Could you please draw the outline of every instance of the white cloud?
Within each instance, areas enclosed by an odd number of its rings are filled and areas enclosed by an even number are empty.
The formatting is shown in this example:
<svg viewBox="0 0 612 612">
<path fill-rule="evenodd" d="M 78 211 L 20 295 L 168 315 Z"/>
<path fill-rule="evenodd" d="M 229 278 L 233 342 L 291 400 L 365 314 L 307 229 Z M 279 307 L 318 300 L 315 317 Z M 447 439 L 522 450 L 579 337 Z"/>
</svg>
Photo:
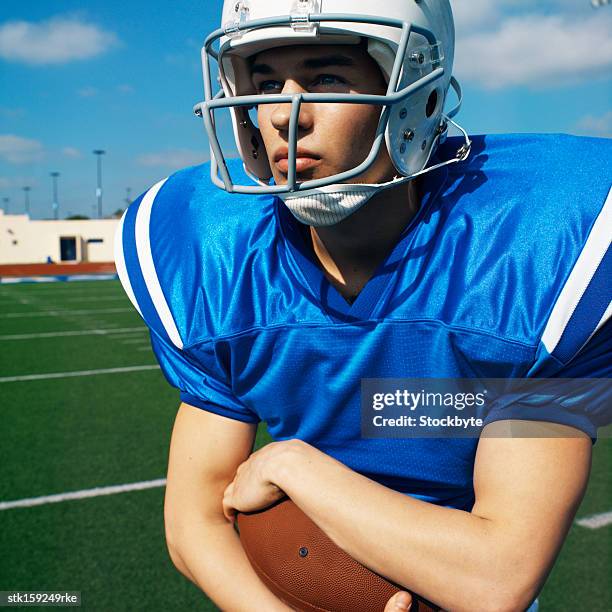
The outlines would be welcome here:
<svg viewBox="0 0 612 612">
<path fill-rule="evenodd" d="M 129 94 L 134 93 L 134 89 L 131 85 L 127 84 L 121 84 L 117 86 L 117 91 L 124 94 Z"/>
<path fill-rule="evenodd" d="M 490 0 L 458 0 L 452 4 L 455 26 L 458 33 L 473 31 L 474 28 L 478 28 L 491 23 L 499 19 L 501 7 L 498 2 Z"/>
<path fill-rule="evenodd" d="M 584 117 L 576 124 L 576 128 L 579 133 L 585 135 L 608 137 L 612 137 L 612 110 L 600 116 L 589 115 Z"/>
<path fill-rule="evenodd" d="M 500 24 L 504 18 L 522 16 L 536 12 L 540 16 L 562 15 L 583 18 L 592 14 L 593 10 L 589 0 L 455 0 L 451 1 L 456 28 L 460 37 L 490 26 L 494 23 Z"/>
<path fill-rule="evenodd" d="M 38 23 L 23 21 L 10 21 L 0 25 L 0 57 L 6 60 L 22 62 L 33 65 L 62 64 L 70 61 L 86 59 L 99 55 L 118 43 L 117 36 L 113 33 L 75 18 L 57 17 Z"/>
<path fill-rule="evenodd" d="M 497 28 L 471 34 L 458 41 L 456 71 L 458 77 L 478 84 L 488 89 L 497 89 L 509 86 L 532 85 L 539 87 L 584 81 L 612 70 L 612 19 L 592 14 L 582 19 L 557 16 L 529 15 L 504 19 Z"/>
<path fill-rule="evenodd" d="M 0 189 L 5 189 L 11 187 L 11 180 L 5 177 L 0 177 Z"/>
<path fill-rule="evenodd" d="M 81 158 L 82 156 L 82 152 L 77 149 L 73 147 L 68 146 L 63 148 L 62 147 L 61 153 L 66 157 L 73 159 Z"/>
<path fill-rule="evenodd" d="M 97 88 L 91 86 L 87 86 L 77 90 L 77 94 L 81 97 L 86 98 L 88 98 L 96 96 L 99 92 Z"/>
<path fill-rule="evenodd" d="M 39 141 L 8 134 L 0 135 L 0 158 L 10 163 L 19 164 L 29 163 L 41 160 L 44 154 L 44 150 L 43 146 Z"/>
<path fill-rule="evenodd" d="M 159 166 L 173 169 L 177 169 L 202 163 L 208 159 L 208 155 L 201 151 L 196 151 L 184 149 L 174 149 L 168 151 L 145 154 L 138 157 L 137 161 L 140 165 L 147 166 Z"/>
</svg>

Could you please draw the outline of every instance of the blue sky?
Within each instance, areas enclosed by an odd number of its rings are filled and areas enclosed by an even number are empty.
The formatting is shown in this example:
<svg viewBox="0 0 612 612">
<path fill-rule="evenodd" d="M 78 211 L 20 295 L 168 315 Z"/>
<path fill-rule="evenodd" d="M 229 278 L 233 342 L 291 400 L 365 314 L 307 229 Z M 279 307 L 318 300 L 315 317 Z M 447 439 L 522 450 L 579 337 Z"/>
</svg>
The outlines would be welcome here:
<svg viewBox="0 0 612 612">
<path fill-rule="evenodd" d="M 96 162 L 92 150 L 100 147 L 108 152 L 103 161 L 104 213 L 125 207 L 126 187 L 135 196 L 177 168 L 206 160 L 209 151 L 203 126 L 192 114 L 193 104 L 203 99 L 199 50 L 205 35 L 218 25 L 221 0 L 166 2 L 159 0 L 91 0 L 85 3 L 69 0 L 38 0 L 34 2 L 3 0 L 0 6 L 0 206 L 16 214 L 24 211 L 23 185 L 30 185 L 31 215 L 35 218 L 51 217 L 52 188 L 50 171 L 59 171 L 60 215 L 95 213 Z M 471 132 L 561 132 L 612 137 L 612 5 L 594 9 L 589 0 L 453 0 L 457 26 L 456 73 L 465 88 L 465 104 L 459 120 Z"/>
</svg>

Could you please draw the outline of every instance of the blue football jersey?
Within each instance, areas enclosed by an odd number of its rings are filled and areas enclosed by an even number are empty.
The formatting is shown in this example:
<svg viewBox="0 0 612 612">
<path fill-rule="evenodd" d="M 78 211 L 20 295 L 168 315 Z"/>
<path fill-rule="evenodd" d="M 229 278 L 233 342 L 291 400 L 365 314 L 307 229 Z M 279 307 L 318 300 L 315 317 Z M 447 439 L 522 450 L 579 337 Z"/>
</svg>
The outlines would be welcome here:
<svg viewBox="0 0 612 612">
<path fill-rule="evenodd" d="M 233 419 L 253 423 L 265 421 L 274 440 L 300 438 L 381 484 L 430 502 L 470 510 L 474 502 L 473 467 L 478 439 L 370 439 L 360 436 L 360 381 L 365 378 L 444 378 L 609 377 L 612 371 L 610 314 L 612 201 L 612 141 L 564 136 L 476 136 L 470 159 L 426 175 L 420 183 L 421 208 L 353 303 L 349 304 L 325 277 L 293 216 L 279 198 L 228 194 L 211 185 L 208 165 L 185 169 L 160 182 L 131 204 L 120 224 L 116 246 L 117 268 L 126 292 L 150 328 L 153 348 L 164 374 L 187 404 Z M 573 412 L 571 405 L 550 405 L 545 418 L 581 429 L 594 439 L 598 427 L 606 423 L 606 405 L 594 396 L 587 412 Z M 457 150 L 457 141 L 451 138 L 437 153 L 441 159 Z M 511 417 L 501 408 L 487 414 L 487 422 Z M 512 418 L 537 418 L 528 409 L 523 416 L 512 411 Z M 237 176 L 241 165 L 236 161 L 229 169 Z"/>
</svg>

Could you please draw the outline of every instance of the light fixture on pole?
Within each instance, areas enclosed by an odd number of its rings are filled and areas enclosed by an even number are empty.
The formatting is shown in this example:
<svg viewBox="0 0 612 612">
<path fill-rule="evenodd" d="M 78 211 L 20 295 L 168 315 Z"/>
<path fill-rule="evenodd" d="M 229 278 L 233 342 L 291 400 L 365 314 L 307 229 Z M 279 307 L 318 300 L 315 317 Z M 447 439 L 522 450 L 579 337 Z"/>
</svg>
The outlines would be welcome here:
<svg viewBox="0 0 612 612">
<path fill-rule="evenodd" d="M 97 156 L 97 185 L 96 194 L 97 202 L 98 218 L 102 218 L 102 157 L 106 152 L 105 150 L 97 149 L 93 151 L 93 154 Z"/>
<path fill-rule="evenodd" d="M 25 199 L 24 203 L 25 207 L 25 212 L 29 217 L 30 211 L 30 202 L 29 193 L 32 187 L 28 186 L 24 186 L 23 188 Z"/>
<path fill-rule="evenodd" d="M 132 201 L 131 198 L 131 189 L 130 187 L 126 187 L 126 197 L 124 201 L 128 207 L 130 205 Z"/>
<path fill-rule="evenodd" d="M 60 173 L 56 171 L 50 173 L 53 183 L 53 194 L 52 207 L 55 221 L 59 218 L 59 214 L 58 191 L 58 178 L 60 175 Z"/>
<path fill-rule="evenodd" d="M 8 215 L 9 213 L 9 208 L 10 198 L 8 197 L 3 197 L 3 207 L 4 213 Z"/>
</svg>

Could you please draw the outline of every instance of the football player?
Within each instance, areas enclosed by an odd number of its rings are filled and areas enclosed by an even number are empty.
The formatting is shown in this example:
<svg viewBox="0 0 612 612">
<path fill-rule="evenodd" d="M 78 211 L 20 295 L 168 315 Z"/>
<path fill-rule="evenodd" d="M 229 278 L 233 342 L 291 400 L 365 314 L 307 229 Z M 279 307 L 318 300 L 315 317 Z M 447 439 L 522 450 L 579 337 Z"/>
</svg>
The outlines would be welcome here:
<svg viewBox="0 0 612 612">
<path fill-rule="evenodd" d="M 588 398 L 589 411 L 577 411 L 572 402 L 552 402 L 541 410 L 501 407 L 488 411 L 480 438 L 369 439 L 360 434 L 360 381 L 365 378 L 593 378 L 610 376 L 611 142 L 564 136 L 468 136 L 454 121 L 457 109 L 446 112 L 450 90 L 462 92 L 453 77 L 454 29 L 449 0 L 233 0 L 224 4 L 221 28 L 208 37 L 203 50 L 206 99 L 198 108 L 211 142 L 211 164 L 185 169 L 156 184 L 128 208 L 117 234 L 117 267 L 125 289 L 151 330 L 152 345 L 166 378 L 181 391 L 181 401 L 172 436 L 165 504 L 166 537 L 173 563 L 223 610 L 288 610 L 255 575 L 231 523 L 236 511 L 257 511 L 286 494 L 340 547 L 373 570 L 442 607 L 455 610 L 523 610 L 532 606 L 557 556 L 586 487 L 596 430 L 608 419 L 601 397 Z M 240 161 L 227 159 L 217 130 L 224 110 L 230 114 Z M 258 422 L 264 421 L 275 442 L 251 454 Z M 406 610 L 411 598 L 404 593 L 388 604 Z M 217 65 L 221 91 L 215 92 L 213 63 Z M 446 137 L 450 126 L 456 126 L 461 136 Z"/>
</svg>

